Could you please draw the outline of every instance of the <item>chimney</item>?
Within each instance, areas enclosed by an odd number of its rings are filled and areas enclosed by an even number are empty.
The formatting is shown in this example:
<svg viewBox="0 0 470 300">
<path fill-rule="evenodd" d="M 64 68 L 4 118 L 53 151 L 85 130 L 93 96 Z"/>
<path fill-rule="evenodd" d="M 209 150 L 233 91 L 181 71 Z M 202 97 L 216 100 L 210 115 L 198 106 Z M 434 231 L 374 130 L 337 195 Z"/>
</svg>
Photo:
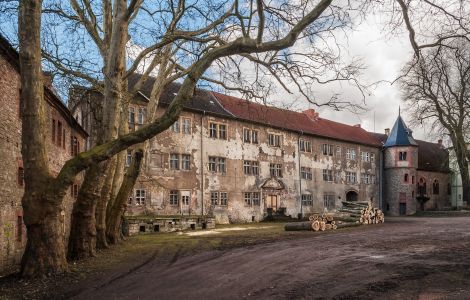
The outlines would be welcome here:
<svg viewBox="0 0 470 300">
<path fill-rule="evenodd" d="M 390 133 L 390 128 L 386 128 L 385 131 L 385 133 L 388 137 Z"/>
<path fill-rule="evenodd" d="M 355 124 L 357 125 L 353 125 L 353 127 L 361 128 L 361 124 Z"/>
<path fill-rule="evenodd" d="M 307 115 L 310 119 L 314 121 L 318 119 L 319 115 L 320 114 L 314 111 L 316 110 L 312 109 L 306 109 L 308 110 L 304 110 L 303 113 Z"/>
</svg>

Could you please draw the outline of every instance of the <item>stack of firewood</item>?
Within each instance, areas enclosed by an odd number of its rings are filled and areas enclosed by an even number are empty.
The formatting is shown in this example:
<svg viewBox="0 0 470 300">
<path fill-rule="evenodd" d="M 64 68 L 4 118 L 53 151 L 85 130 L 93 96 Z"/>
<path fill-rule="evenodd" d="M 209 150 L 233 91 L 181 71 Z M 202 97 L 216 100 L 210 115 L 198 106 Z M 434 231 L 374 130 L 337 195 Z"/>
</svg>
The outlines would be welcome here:
<svg viewBox="0 0 470 300">
<path fill-rule="evenodd" d="M 344 222 L 353 222 L 363 224 L 376 224 L 384 222 L 384 213 L 379 209 L 374 207 L 368 202 L 348 202 L 342 201 L 343 207 L 338 211 L 341 213 L 341 217 L 338 217 Z"/>
<path fill-rule="evenodd" d="M 319 231 L 332 230 L 337 229 L 338 226 L 332 214 L 324 214 L 320 215 L 318 214 L 314 214 L 309 217 L 309 221 L 305 222 L 301 222 L 287 223 L 284 230 L 289 231 L 310 230 L 315 231 Z"/>
</svg>

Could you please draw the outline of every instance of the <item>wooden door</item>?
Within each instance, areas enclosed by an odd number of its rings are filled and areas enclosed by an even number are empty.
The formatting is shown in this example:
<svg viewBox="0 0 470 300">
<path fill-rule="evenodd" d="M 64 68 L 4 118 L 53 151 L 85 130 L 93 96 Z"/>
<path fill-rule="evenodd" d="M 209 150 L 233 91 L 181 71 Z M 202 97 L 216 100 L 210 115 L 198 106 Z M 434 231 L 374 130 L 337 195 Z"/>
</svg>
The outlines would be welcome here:
<svg viewBox="0 0 470 300">
<path fill-rule="evenodd" d="M 277 209 L 277 195 L 267 195 L 266 198 L 266 208 L 272 208 L 272 209 L 274 213 Z"/>
</svg>

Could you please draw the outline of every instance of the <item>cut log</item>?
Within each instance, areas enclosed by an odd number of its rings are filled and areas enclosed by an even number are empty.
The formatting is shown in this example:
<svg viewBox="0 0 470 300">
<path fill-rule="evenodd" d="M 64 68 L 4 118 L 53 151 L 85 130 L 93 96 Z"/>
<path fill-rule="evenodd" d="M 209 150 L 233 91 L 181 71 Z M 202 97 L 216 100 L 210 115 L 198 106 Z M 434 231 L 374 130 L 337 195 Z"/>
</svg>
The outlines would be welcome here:
<svg viewBox="0 0 470 300">
<path fill-rule="evenodd" d="M 308 230 L 312 230 L 312 222 L 293 222 L 285 224 L 285 231 L 295 231 Z"/>
<path fill-rule="evenodd" d="M 317 231 L 320 230 L 320 222 L 317 220 L 311 223 L 311 228 L 313 231 Z"/>
<path fill-rule="evenodd" d="M 326 222 L 322 221 L 321 223 L 320 221 L 320 229 L 321 231 L 325 231 L 326 227 Z"/>
<path fill-rule="evenodd" d="M 325 229 L 327 230 L 331 230 L 333 226 L 330 224 L 325 224 Z"/>
<path fill-rule="evenodd" d="M 351 223 L 350 222 L 346 223 L 338 224 L 337 227 L 338 229 L 342 228 L 346 228 L 351 227 L 361 226 L 361 224 L 359 223 Z"/>
<path fill-rule="evenodd" d="M 329 222 L 333 221 L 334 218 L 332 214 L 327 214 L 326 216 L 326 220 Z"/>
</svg>

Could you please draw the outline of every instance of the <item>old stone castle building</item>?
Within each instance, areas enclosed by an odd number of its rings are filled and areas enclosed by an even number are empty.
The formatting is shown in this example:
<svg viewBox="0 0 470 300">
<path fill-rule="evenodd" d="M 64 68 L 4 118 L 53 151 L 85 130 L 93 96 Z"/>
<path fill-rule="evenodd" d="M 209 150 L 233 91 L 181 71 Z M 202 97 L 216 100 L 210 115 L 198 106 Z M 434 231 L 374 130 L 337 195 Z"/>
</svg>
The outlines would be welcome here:
<svg viewBox="0 0 470 300">
<path fill-rule="evenodd" d="M 367 132 L 358 125 L 352 126 L 321 118 L 314 110 L 296 112 L 258 104 L 219 93 L 198 89 L 187 104 L 178 121 L 169 129 L 150 141 L 150 151 L 147 155 L 142 173 L 129 200 L 127 214 L 184 215 L 213 215 L 220 223 L 260 221 L 271 213 L 285 214 L 294 217 L 315 212 L 331 211 L 341 206 L 341 201 L 369 200 L 392 215 L 412 214 L 418 209 L 440 208 L 448 205 L 447 185 L 449 176 L 447 152 L 438 144 L 415 141 L 400 116 L 389 135 Z M 151 90 L 152 82 L 147 82 L 129 108 L 129 127 L 132 131 L 145 123 L 146 107 Z M 94 131 L 91 104 L 99 98 L 94 92 L 83 98 L 96 100 L 87 102 L 76 111 L 78 119 L 90 133 Z M 178 91 L 179 84 L 171 84 L 160 97 L 158 114 L 162 113 Z M 411 144 L 402 144 L 400 139 L 405 133 Z M 139 79 L 137 74 L 130 78 L 129 85 L 133 84 Z M 131 148 L 127 155 L 129 163 L 132 156 Z M 417 200 L 419 196 L 428 200 L 421 202 Z"/>
<path fill-rule="evenodd" d="M 1 166 L 0 174 L 0 273 L 19 264 L 26 242 L 26 229 L 23 222 L 23 213 L 21 201 L 24 190 L 23 173 L 23 165 L 21 153 L 21 122 L 19 105 L 21 88 L 20 83 L 20 70 L 18 54 L 4 38 L 0 36 L 0 162 Z M 47 119 L 49 131 L 48 148 L 51 171 L 58 173 L 64 162 L 74 155 L 78 154 L 85 144 L 87 134 L 72 116 L 67 108 L 50 86 L 45 86 L 45 100 L 47 104 Z M 65 201 L 65 224 L 69 227 L 72 205 L 75 197 L 76 197 L 81 180 L 79 176 L 67 195 Z M 63 228 L 64 232 L 68 232 L 67 228 Z"/>
</svg>

